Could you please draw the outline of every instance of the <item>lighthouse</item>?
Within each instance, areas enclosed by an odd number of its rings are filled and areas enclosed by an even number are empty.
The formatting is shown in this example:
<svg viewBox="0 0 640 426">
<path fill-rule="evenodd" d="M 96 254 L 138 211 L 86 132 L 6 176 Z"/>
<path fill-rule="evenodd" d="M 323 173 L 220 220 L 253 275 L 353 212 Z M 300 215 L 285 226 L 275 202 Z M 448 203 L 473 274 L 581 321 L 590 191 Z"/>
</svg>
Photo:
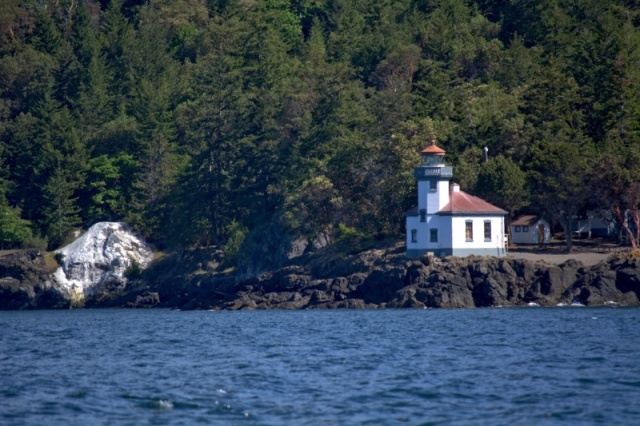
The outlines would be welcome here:
<svg viewBox="0 0 640 426">
<path fill-rule="evenodd" d="M 417 207 L 405 212 L 406 222 L 406 257 L 413 258 L 428 254 L 443 256 L 452 255 L 462 257 L 470 255 L 481 255 L 502 256 L 506 255 L 504 221 L 507 212 L 479 198 L 461 191 L 459 185 L 450 182 L 453 176 L 453 167 L 444 165 L 445 151 L 432 140 L 429 146 L 421 152 L 421 164 L 414 168 L 414 176 L 417 181 Z"/>
</svg>

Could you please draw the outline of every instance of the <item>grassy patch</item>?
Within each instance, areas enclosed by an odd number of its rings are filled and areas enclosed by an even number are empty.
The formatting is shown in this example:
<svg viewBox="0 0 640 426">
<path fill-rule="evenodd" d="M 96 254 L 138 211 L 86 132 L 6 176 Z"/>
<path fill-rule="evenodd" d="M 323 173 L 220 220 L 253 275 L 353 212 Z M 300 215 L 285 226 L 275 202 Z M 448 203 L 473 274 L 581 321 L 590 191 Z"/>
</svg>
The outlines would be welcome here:
<svg viewBox="0 0 640 426">
<path fill-rule="evenodd" d="M 61 265 L 58 261 L 58 258 L 54 252 L 47 252 L 44 256 L 45 266 L 46 270 L 51 273 L 55 272 Z"/>
</svg>

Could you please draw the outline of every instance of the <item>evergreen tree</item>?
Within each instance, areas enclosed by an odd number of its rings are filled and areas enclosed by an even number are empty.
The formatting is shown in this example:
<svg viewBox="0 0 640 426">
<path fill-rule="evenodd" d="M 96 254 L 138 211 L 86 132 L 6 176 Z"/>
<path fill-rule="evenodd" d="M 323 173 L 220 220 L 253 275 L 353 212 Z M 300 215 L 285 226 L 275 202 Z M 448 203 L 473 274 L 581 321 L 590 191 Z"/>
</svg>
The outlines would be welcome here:
<svg viewBox="0 0 640 426">
<path fill-rule="evenodd" d="M 65 170 L 59 167 L 53 170 L 46 184 L 43 188 L 43 216 L 45 233 L 49 239 L 49 246 L 53 248 L 57 247 L 64 243 L 70 232 L 80 224 L 80 219 L 79 215 L 80 209 L 77 204 L 77 199 L 74 195 L 77 189 L 77 185 Z"/>
<path fill-rule="evenodd" d="M 572 234 L 574 221 L 578 213 L 584 206 L 588 198 L 591 194 L 591 190 L 585 181 L 589 170 L 589 161 L 592 157 L 591 147 L 585 144 L 581 146 L 573 142 L 557 141 L 541 141 L 532 147 L 529 175 L 529 180 L 534 204 L 552 219 L 563 227 L 567 252 L 571 254 L 573 247 Z"/>
<path fill-rule="evenodd" d="M 526 182 L 526 174 L 512 160 L 500 155 L 481 165 L 475 189 L 475 194 L 496 205 L 508 211 L 511 216 L 519 210 L 527 205 L 528 197 Z"/>
</svg>

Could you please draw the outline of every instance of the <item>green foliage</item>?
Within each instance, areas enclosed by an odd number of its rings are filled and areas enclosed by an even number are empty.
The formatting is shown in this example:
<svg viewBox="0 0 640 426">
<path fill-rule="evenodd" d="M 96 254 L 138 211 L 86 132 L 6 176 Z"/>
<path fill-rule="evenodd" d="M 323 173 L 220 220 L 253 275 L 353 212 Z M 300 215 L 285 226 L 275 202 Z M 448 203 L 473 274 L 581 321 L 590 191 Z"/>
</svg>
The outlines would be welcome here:
<svg viewBox="0 0 640 426">
<path fill-rule="evenodd" d="M 306 235 L 335 230 L 339 234 L 373 237 L 403 233 L 404 212 L 415 204 L 414 168 L 430 139 L 437 139 L 464 190 L 479 195 L 513 212 L 543 210 L 568 227 L 567 215 L 588 203 L 631 212 L 636 208 L 637 158 L 640 135 L 640 11 L 628 0 L 570 2 L 562 0 L 502 1 L 443 0 L 414 2 L 407 0 L 161 0 L 151 1 L 0 1 L 0 177 L 6 201 L 2 208 L 20 236 L 10 238 L 14 246 L 41 238 L 54 247 L 74 228 L 103 220 L 128 220 L 145 236 L 167 246 L 224 245 L 231 254 L 241 235 L 277 217 L 284 217 L 288 226 Z M 585 181 L 589 180 L 598 197 L 584 198 Z M 484 164 L 482 148 L 488 146 L 490 161 Z M 529 185 L 523 189 L 523 172 Z"/>
<path fill-rule="evenodd" d="M 227 227 L 226 232 L 228 236 L 224 249 L 224 265 L 228 267 L 236 265 L 237 257 L 241 247 L 248 233 L 248 228 L 237 221 L 233 220 Z"/>
<path fill-rule="evenodd" d="M 134 279 L 140 276 L 143 270 L 138 262 L 134 259 L 130 259 L 131 264 L 124 272 L 124 276 L 130 279 Z"/>
<path fill-rule="evenodd" d="M 85 197 L 89 197 L 84 203 L 83 217 L 93 221 L 106 220 L 115 220 L 125 216 L 131 197 L 133 186 L 134 172 L 138 165 L 130 154 L 121 153 L 114 157 L 103 155 L 89 160 L 88 164 Z"/>
<path fill-rule="evenodd" d="M 302 191 L 297 192 L 286 200 L 284 220 L 291 227 L 295 229 L 300 229 L 303 233 L 314 234 L 329 229 L 330 231 L 340 219 L 343 206 L 343 201 L 330 180 L 325 176 L 318 176 L 306 181 L 302 184 Z"/>
<path fill-rule="evenodd" d="M 54 257 L 54 259 L 58 265 L 58 266 L 62 266 L 64 262 L 65 255 L 63 253 L 59 252 L 55 252 Z"/>
<path fill-rule="evenodd" d="M 589 161 L 593 154 L 589 146 L 566 141 L 555 142 L 541 141 L 532 148 L 529 175 L 529 179 L 533 201 L 538 207 L 552 219 L 563 226 L 568 252 L 572 251 L 572 225 L 580 209 L 585 203 L 593 191 L 588 185 Z"/>
<path fill-rule="evenodd" d="M 12 208 L 5 204 L 0 203 L 0 245 L 1 249 L 19 247 L 24 247 L 28 241 L 32 238 L 31 222 L 20 217 L 20 211 L 16 209 Z"/>
<path fill-rule="evenodd" d="M 482 164 L 477 179 L 475 189 L 475 193 L 490 202 L 506 210 L 512 215 L 520 209 L 526 206 L 528 201 L 528 193 L 526 183 L 526 174 L 512 160 L 500 155 Z"/>
<path fill-rule="evenodd" d="M 71 181 L 68 173 L 60 168 L 56 168 L 43 189 L 44 194 L 43 197 L 44 204 L 43 211 L 43 223 L 46 234 L 49 238 L 49 243 L 52 247 L 57 247 L 63 243 L 71 232 L 81 223 L 79 215 L 80 209 L 77 205 L 77 198 L 74 197 L 75 189 L 75 184 Z"/>
<path fill-rule="evenodd" d="M 463 190 L 474 192 L 476 187 L 484 156 L 482 149 L 476 146 L 472 146 L 464 151 L 460 156 L 454 168 L 454 178 Z"/>
<path fill-rule="evenodd" d="M 25 248 L 32 248 L 45 251 L 49 248 L 48 238 L 37 235 L 32 235 L 23 242 L 22 247 Z"/>
<path fill-rule="evenodd" d="M 337 231 L 337 241 L 342 242 L 350 242 L 365 236 L 355 228 L 349 227 L 342 223 L 339 223 Z"/>
</svg>

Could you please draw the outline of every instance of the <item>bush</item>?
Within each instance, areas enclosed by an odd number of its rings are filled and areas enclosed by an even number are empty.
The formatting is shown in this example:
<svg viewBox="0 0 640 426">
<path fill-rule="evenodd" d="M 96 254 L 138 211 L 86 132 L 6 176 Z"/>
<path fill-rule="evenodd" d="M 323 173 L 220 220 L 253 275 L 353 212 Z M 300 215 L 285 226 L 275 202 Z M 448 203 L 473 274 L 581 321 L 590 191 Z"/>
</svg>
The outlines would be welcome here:
<svg viewBox="0 0 640 426">
<path fill-rule="evenodd" d="M 54 256 L 55 261 L 56 261 L 59 266 L 62 266 L 64 262 L 64 254 L 60 252 L 56 252 Z"/>
<path fill-rule="evenodd" d="M 223 265 L 227 267 L 236 266 L 238 254 L 243 243 L 248 233 L 248 229 L 240 223 L 234 220 L 227 226 L 227 233 L 229 236 L 226 244 L 224 248 L 224 256 Z"/>
<path fill-rule="evenodd" d="M 131 264 L 124 272 L 124 276 L 128 278 L 135 278 L 140 276 L 142 272 L 142 269 L 139 263 L 134 259 L 130 258 Z"/>
<path fill-rule="evenodd" d="M 48 247 L 48 239 L 45 237 L 41 237 L 37 235 L 32 235 L 22 243 L 22 248 L 28 249 L 31 248 L 46 251 Z"/>
<path fill-rule="evenodd" d="M 349 227 L 341 222 L 338 227 L 337 238 L 338 242 L 350 242 L 364 237 L 364 235 L 356 229 L 352 227 Z"/>
<path fill-rule="evenodd" d="M 12 208 L 6 205 L 0 205 L 0 246 L 3 247 L 11 247 L 10 248 L 23 246 L 25 242 L 32 238 L 31 222 L 20 217 L 20 210 Z"/>
</svg>

